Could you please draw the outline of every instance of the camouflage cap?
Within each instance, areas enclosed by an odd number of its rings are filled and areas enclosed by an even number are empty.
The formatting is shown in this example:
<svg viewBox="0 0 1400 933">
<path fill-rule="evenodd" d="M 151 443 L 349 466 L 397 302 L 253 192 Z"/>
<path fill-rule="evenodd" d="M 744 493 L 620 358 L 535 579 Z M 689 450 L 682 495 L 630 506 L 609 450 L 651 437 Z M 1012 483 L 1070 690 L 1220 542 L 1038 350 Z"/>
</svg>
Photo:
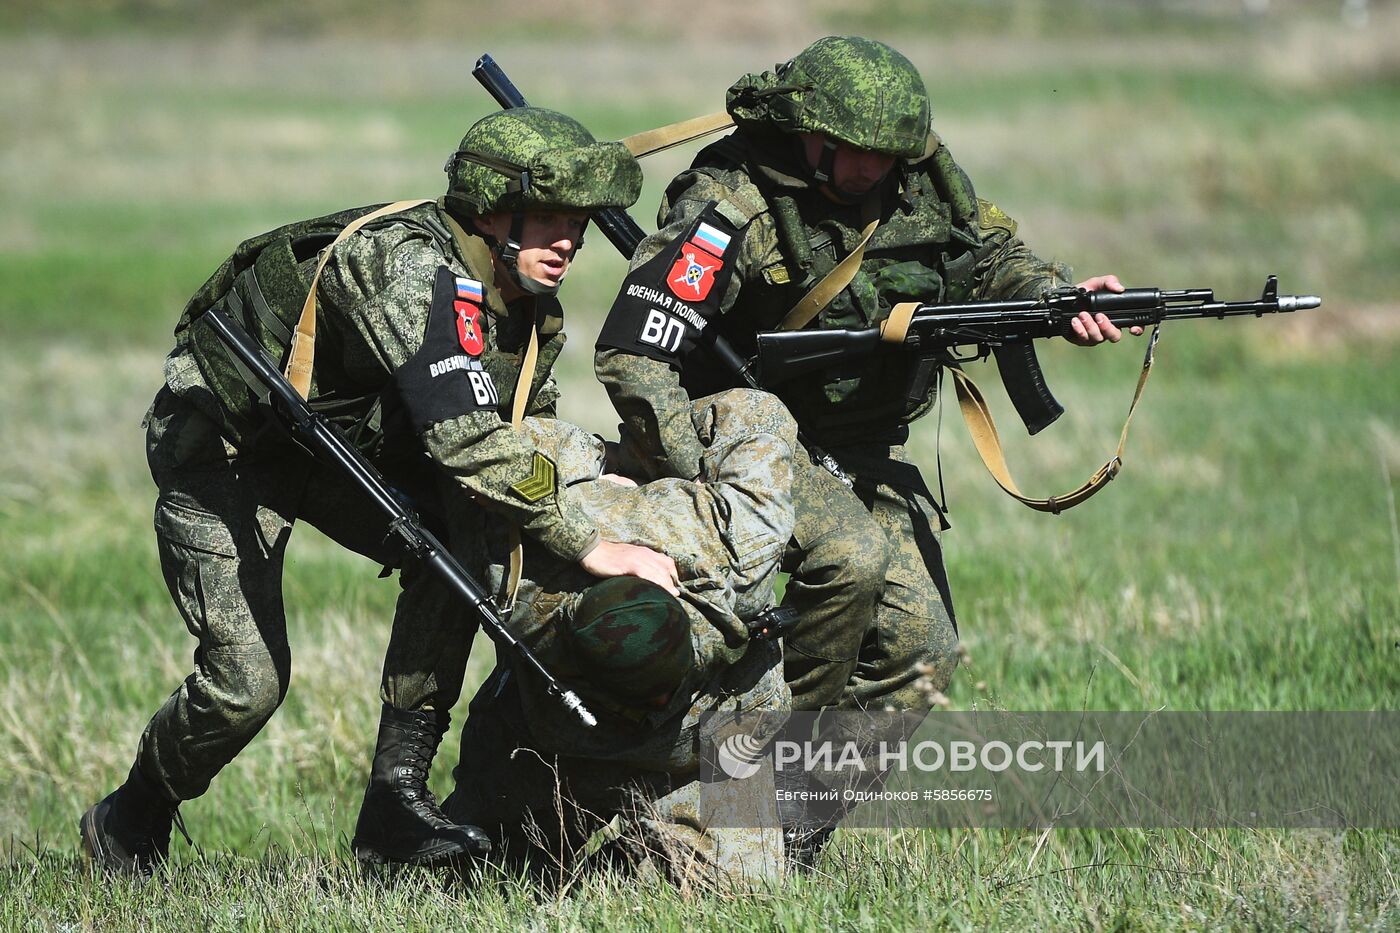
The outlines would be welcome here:
<svg viewBox="0 0 1400 933">
<path fill-rule="evenodd" d="M 636 201 L 641 191 L 642 173 L 638 162 L 620 142 L 598 142 L 579 122 L 559 112 L 528 107 L 500 111 L 482 118 L 469 129 L 444 168 L 449 177 L 446 205 L 467 217 L 497 212 L 565 210 L 594 211 L 605 208 L 626 208 Z"/>
<path fill-rule="evenodd" d="M 690 622 L 680 602 L 655 584 L 630 576 L 605 579 L 589 588 L 579 600 L 569 624 L 567 641 L 588 681 L 598 689 L 625 701 L 644 701 L 674 692 L 680 685 L 694 664 Z"/>
<path fill-rule="evenodd" d="M 860 148 L 904 158 L 916 158 L 925 151 L 930 123 L 929 101 L 922 77 L 905 56 L 882 42 L 858 37 L 827 37 L 817 41 L 772 72 L 745 75 L 728 90 L 726 108 L 739 125 L 758 125 L 786 133 L 817 132 Z"/>
</svg>

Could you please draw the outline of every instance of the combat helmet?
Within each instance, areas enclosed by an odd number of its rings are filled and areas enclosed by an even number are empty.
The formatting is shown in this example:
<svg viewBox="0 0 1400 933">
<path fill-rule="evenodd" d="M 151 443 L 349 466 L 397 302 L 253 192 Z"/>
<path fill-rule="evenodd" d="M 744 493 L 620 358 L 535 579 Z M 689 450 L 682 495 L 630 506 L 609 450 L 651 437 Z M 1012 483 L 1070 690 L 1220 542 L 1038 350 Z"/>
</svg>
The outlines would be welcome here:
<svg viewBox="0 0 1400 933">
<path fill-rule="evenodd" d="M 738 125 L 775 130 L 784 133 L 815 132 L 859 148 L 910 160 L 924 154 L 930 125 L 930 109 L 924 82 L 908 58 L 884 43 L 860 37 L 825 37 L 810 45 L 790 61 L 776 66 L 774 71 L 745 75 L 728 90 L 726 108 Z M 834 146 L 829 145 L 817 173 L 818 181 L 828 181 Z"/>
<path fill-rule="evenodd" d="M 449 212 L 466 219 L 496 212 L 511 212 L 513 217 L 510 235 L 506 244 L 492 244 L 507 268 L 514 269 L 525 212 L 559 210 L 592 212 L 607 208 L 626 208 L 638 200 L 643 176 L 639 164 L 622 143 L 597 141 L 581 123 L 566 115 L 541 108 L 525 107 L 496 112 L 480 119 L 467 132 L 445 166 L 449 186 L 444 201 Z"/>
</svg>

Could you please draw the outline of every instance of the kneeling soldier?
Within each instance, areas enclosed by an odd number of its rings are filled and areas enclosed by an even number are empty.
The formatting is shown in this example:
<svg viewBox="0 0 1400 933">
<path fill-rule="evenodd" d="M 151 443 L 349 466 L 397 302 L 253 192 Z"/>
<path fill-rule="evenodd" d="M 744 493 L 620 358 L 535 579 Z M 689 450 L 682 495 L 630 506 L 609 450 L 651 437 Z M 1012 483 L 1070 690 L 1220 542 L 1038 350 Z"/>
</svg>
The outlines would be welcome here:
<svg viewBox="0 0 1400 933">
<path fill-rule="evenodd" d="M 582 696 L 600 723 L 585 731 L 548 698 L 527 672 L 501 664 L 472 700 L 454 792 L 443 807 L 455 819 L 479 824 L 491 835 L 507 865 L 568 868 L 589 836 L 620 815 L 619 852 L 650 856 L 681 883 L 744 882 L 775 877 L 783 868 L 783 854 L 771 778 L 744 782 L 746 799 L 734 804 L 743 815 L 721 830 L 704 823 L 698 776 L 704 714 L 786 710 L 790 704 L 778 640 L 751 638 L 752 622 L 771 607 L 779 560 L 792 531 L 791 476 L 796 427 L 779 402 L 765 393 L 735 390 L 695 402 L 691 421 L 704 446 L 699 480 L 662 479 L 640 487 L 603 479 L 603 443 L 571 426 L 543 421 L 529 425 L 540 432 L 538 444 L 557 459 L 564 496 L 596 520 L 603 533 L 666 551 L 675 557 L 680 574 L 680 598 L 636 578 L 595 582 L 566 563 L 527 555 L 527 589 L 534 597 L 510 621 L 517 635 Z"/>
</svg>

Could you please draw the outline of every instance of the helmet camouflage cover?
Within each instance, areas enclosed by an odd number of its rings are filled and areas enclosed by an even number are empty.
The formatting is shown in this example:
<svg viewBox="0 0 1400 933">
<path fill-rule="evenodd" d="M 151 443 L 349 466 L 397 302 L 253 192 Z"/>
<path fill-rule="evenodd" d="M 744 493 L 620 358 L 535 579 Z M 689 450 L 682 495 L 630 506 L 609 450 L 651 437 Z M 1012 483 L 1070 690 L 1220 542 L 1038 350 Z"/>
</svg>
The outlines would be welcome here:
<svg viewBox="0 0 1400 933">
<path fill-rule="evenodd" d="M 766 126 L 785 133 L 818 132 L 856 147 L 904 158 L 916 158 L 926 150 L 930 121 L 928 97 L 921 75 L 907 58 L 883 42 L 857 37 L 828 37 L 818 40 L 775 71 L 745 75 L 728 90 L 726 108 L 738 124 Z"/>
<path fill-rule="evenodd" d="M 540 108 L 526 107 L 501 111 L 482 118 L 469 129 L 445 167 L 449 178 L 446 204 L 459 213 L 472 216 L 498 212 L 566 210 L 594 211 L 607 208 L 626 208 L 638 200 L 642 179 L 640 166 L 628 150 L 619 142 L 598 142 L 579 122 L 561 113 Z"/>
</svg>

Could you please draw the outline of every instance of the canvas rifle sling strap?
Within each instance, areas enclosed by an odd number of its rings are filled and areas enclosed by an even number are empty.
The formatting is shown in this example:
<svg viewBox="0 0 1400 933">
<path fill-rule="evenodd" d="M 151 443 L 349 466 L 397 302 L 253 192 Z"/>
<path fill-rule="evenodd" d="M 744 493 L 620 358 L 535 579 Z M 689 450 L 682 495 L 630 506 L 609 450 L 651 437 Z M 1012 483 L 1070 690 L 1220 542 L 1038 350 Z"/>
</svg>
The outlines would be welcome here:
<svg viewBox="0 0 1400 933">
<path fill-rule="evenodd" d="M 631 135 L 620 141 L 634 157 L 641 158 L 734 126 L 732 118 L 725 111 L 721 111 Z"/>
<path fill-rule="evenodd" d="M 539 345 L 538 340 L 538 323 L 536 311 L 532 303 L 530 315 L 529 335 L 522 359 L 520 372 L 512 400 L 511 426 L 518 431 L 522 424 L 537 362 Z M 523 569 L 523 546 L 518 525 L 510 524 L 510 539 L 511 547 L 504 610 L 509 611 L 514 605 Z"/>
<path fill-rule="evenodd" d="M 522 424 L 536 368 L 539 348 L 538 337 L 538 323 L 535 311 L 532 306 L 529 337 L 523 352 L 520 371 L 512 399 L 511 426 L 518 431 Z M 501 609 L 508 612 L 514 605 L 523 569 L 523 547 L 518 526 L 511 524 L 509 528 L 509 539 L 511 547 L 505 593 Z M 469 253 L 468 234 L 450 214 L 445 216 L 459 250 L 465 258 Z"/>
<path fill-rule="evenodd" d="M 317 290 L 320 276 L 334 247 L 367 224 L 377 219 L 431 202 L 430 198 L 394 202 L 363 215 L 343 228 L 330 245 L 323 250 L 311 282 L 310 288 L 294 331 L 285 369 L 284 376 L 294 387 L 303 400 L 309 399 L 310 385 L 314 359 L 316 320 L 315 314 Z"/>
<path fill-rule="evenodd" d="M 869 218 L 856 247 L 798 301 L 777 325 L 779 330 L 798 330 L 804 327 L 833 301 L 838 294 L 847 287 L 859 270 L 865 250 L 879 223 L 880 210 L 878 200 L 872 197 L 865 202 L 863 219 Z"/>
<path fill-rule="evenodd" d="M 992 414 L 980 390 L 960 366 L 948 366 L 953 377 L 961 412 L 982 462 L 1001 488 L 1009 495 L 1032 509 L 1058 514 L 1087 500 L 1114 479 L 1120 469 L 1130 424 L 1149 377 L 1160 332 L 1158 324 L 1150 336 L 1136 387 L 1114 455 L 1079 487 L 1064 495 L 1041 498 L 1028 497 L 1022 493 L 1010 474 Z M 903 343 L 917 303 L 897 304 L 881 328 L 881 339 L 893 343 Z"/>
</svg>

